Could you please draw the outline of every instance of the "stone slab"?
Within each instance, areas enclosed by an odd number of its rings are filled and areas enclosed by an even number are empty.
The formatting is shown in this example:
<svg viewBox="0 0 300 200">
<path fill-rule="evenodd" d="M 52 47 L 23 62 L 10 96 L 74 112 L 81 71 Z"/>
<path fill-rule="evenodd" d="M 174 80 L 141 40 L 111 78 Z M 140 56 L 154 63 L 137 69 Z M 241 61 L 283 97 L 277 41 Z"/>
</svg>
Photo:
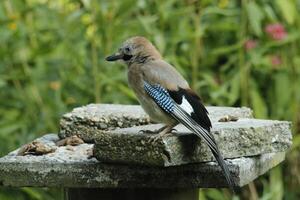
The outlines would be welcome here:
<svg viewBox="0 0 300 200">
<path fill-rule="evenodd" d="M 128 105 L 106 104 L 91 104 L 83 107 L 76 108 L 71 112 L 64 115 L 60 121 L 60 129 L 59 136 L 62 138 L 68 137 L 73 135 L 77 135 L 81 138 L 87 142 L 93 142 L 95 130 L 105 131 L 108 130 L 112 130 L 116 128 L 123 128 L 141 125 L 151 124 L 150 120 L 148 116 L 139 105 Z M 240 118 L 252 118 L 252 113 L 251 109 L 244 107 L 240 108 L 228 107 L 207 107 L 212 121 L 217 121 L 221 118 L 225 116 L 230 115 Z"/>
<path fill-rule="evenodd" d="M 171 166 L 209 161 L 214 160 L 213 156 L 206 143 L 192 133 L 183 126 L 179 125 L 175 128 L 177 132 L 168 135 L 154 142 L 151 134 L 140 133 L 141 130 L 154 130 L 159 128 L 163 125 L 157 124 L 118 129 L 105 132 L 101 132 L 95 133 L 95 143 L 94 154 L 97 159 L 105 162 L 116 163 L 134 164 L 160 166 Z M 212 132 L 219 146 L 220 151 L 224 158 L 234 158 L 246 156 L 252 156 L 261 154 L 286 151 L 292 145 L 292 139 L 290 123 L 285 121 L 260 120 L 256 119 L 241 119 L 236 122 L 214 122 Z"/>
<path fill-rule="evenodd" d="M 0 185 L 18 187 L 28 186 L 43 187 L 94 188 L 204 188 L 211 187 L 215 188 L 227 186 L 226 182 L 218 165 L 214 162 L 210 162 L 169 167 L 153 167 L 128 165 L 106 164 L 96 160 L 95 158 L 89 159 L 89 152 L 93 149 L 93 144 L 83 144 L 76 146 L 55 146 L 55 142 L 59 139 L 56 134 L 50 134 L 39 139 L 39 141 L 56 148 L 55 152 L 39 156 L 30 155 L 22 156 L 17 156 L 17 150 L 4 157 L 0 158 Z M 257 156 L 232 159 L 227 160 L 228 165 L 234 179 L 239 186 L 244 186 L 256 178 L 284 160 L 285 153 L 270 153 Z"/>
</svg>

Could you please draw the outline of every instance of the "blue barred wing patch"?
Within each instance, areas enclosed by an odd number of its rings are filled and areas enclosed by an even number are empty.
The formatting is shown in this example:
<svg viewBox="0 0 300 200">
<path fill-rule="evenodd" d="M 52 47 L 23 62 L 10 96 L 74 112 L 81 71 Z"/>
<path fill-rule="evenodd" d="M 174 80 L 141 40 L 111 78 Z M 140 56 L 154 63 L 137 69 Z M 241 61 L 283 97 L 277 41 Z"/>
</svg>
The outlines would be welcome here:
<svg viewBox="0 0 300 200">
<path fill-rule="evenodd" d="M 174 105 L 174 101 L 171 97 L 166 89 L 159 85 L 158 84 L 152 85 L 144 81 L 144 88 L 145 90 L 162 109 L 168 113 L 172 113 L 174 109 L 175 103 Z"/>
</svg>

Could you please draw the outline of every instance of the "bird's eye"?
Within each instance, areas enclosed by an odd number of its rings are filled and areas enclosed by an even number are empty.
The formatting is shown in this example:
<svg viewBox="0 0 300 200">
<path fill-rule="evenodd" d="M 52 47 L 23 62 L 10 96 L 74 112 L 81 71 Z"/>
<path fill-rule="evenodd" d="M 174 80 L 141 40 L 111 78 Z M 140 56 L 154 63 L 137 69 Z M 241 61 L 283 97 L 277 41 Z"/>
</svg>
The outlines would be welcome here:
<svg viewBox="0 0 300 200">
<path fill-rule="evenodd" d="M 124 48 L 126 54 L 130 53 L 131 52 L 131 48 L 127 47 Z"/>
</svg>

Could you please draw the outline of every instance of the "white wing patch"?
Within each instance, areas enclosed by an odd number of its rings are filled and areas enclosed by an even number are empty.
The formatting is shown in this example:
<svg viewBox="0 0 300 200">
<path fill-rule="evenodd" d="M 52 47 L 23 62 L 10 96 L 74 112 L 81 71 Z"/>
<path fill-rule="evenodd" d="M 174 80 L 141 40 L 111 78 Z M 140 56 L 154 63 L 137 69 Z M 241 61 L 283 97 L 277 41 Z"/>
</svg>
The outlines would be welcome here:
<svg viewBox="0 0 300 200">
<path fill-rule="evenodd" d="M 192 107 L 185 97 L 184 95 L 182 101 L 182 102 L 179 106 L 184 110 L 185 110 L 190 116 L 192 112 L 194 112 L 193 108 Z"/>
</svg>

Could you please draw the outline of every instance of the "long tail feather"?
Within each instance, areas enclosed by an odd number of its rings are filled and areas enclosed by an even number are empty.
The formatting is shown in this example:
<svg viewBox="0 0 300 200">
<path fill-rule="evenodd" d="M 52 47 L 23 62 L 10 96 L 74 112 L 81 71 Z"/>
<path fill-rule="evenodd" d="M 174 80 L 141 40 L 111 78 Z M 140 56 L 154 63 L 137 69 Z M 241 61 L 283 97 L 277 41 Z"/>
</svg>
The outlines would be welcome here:
<svg viewBox="0 0 300 200">
<path fill-rule="evenodd" d="M 214 138 L 213 137 L 207 130 L 203 128 L 189 116 L 189 114 L 185 112 L 182 108 L 177 105 L 175 105 L 172 113 L 170 113 L 173 117 L 189 129 L 199 137 L 203 139 L 207 144 L 211 150 L 214 156 L 221 168 L 224 173 L 224 175 L 232 191 L 235 191 L 235 186 L 236 186 L 235 182 L 232 178 L 229 170 L 219 150 Z"/>
</svg>

